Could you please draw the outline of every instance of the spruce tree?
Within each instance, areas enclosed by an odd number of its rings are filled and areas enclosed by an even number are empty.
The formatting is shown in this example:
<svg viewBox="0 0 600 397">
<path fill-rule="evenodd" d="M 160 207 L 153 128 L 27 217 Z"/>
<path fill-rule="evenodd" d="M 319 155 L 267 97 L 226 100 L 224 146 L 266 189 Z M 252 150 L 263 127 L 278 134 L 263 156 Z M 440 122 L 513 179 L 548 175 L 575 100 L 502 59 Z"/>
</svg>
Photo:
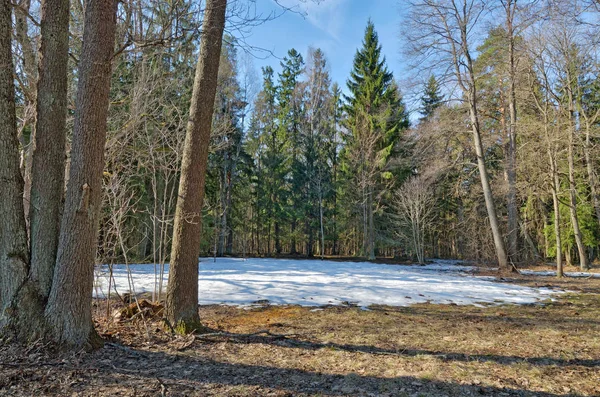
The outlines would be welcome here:
<svg viewBox="0 0 600 397">
<path fill-rule="evenodd" d="M 442 104 L 444 99 L 442 94 L 440 92 L 440 87 L 438 82 L 434 75 L 431 75 L 424 87 L 423 95 L 421 98 L 421 110 L 420 112 L 422 115 L 421 121 L 427 121 L 435 112 Z"/>
<path fill-rule="evenodd" d="M 276 227 L 279 216 L 281 202 L 279 197 L 283 189 L 283 181 L 285 174 L 283 146 L 285 142 L 280 135 L 276 124 L 277 112 L 276 104 L 277 88 L 273 82 L 274 70 L 268 66 L 263 69 L 263 90 L 259 93 L 255 109 L 253 128 L 258 136 L 261 150 L 257 159 L 258 176 L 257 187 L 259 213 L 264 212 L 264 221 L 258 227 L 262 229 L 262 234 L 267 236 L 267 240 L 265 252 L 269 255 L 271 254 L 272 226 Z"/>
<path fill-rule="evenodd" d="M 278 207 L 278 215 L 275 221 L 275 248 L 277 253 L 281 253 L 282 226 L 289 221 L 291 254 L 296 254 L 297 220 L 302 217 L 302 213 L 299 209 L 300 197 L 299 193 L 301 189 L 302 177 L 300 158 L 300 121 L 303 117 L 301 100 L 298 87 L 300 77 L 303 71 L 304 65 L 303 57 L 292 47 L 281 63 L 282 71 L 279 75 L 279 85 L 277 91 L 277 101 L 278 109 L 277 113 L 278 133 L 283 145 L 282 149 L 285 154 L 286 161 L 282 165 L 282 179 L 287 179 L 288 183 L 276 192 Z"/>
<path fill-rule="evenodd" d="M 301 173 L 302 205 L 302 214 L 307 242 L 306 247 L 307 255 L 312 257 L 317 237 L 319 242 L 319 252 L 323 257 L 325 241 L 325 230 L 324 219 L 328 216 L 326 206 L 332 192 L 330 166 L 328 159 L 334 143 L 332 120 L 334 108 L 329 105 L 332 99 L 330 88 L 331 83 L 326 58 L 321 49 L 310 49 L 308 55 L 308 61 L 306 69 L 306 82 L 302 84 L 303 118 L 301 129 L 301 145 L 302 151 L 299 163 Z"/>
<path fill-rule="evenodd" d="M 387 68 L 385 58 L 381 53 L 382 49 L 373 22 L 369 21 L 366 28 L 362 47 L 356 53 L 351 74 L 347 84 L 350 94 L 345 97 L 346 127 L 348 131 L 344 153 L 344 168 L 348 183 L 356 188 L 346 190 L 348 194 L 354 195 L 354 202 L 358 204 L 362 220 L 360 226 L 355 225 L 363 235 L 363 254 L 370 259 L 374 259 L 376 236 L 374 216 L 386 189 L 394 179 L 394 174 L 389 167 L 390 160 L 397 149 L 402 130 L 408 127 L 408 120 L 397 85 L 394 81 L 392 73 Z"/>
</svg>

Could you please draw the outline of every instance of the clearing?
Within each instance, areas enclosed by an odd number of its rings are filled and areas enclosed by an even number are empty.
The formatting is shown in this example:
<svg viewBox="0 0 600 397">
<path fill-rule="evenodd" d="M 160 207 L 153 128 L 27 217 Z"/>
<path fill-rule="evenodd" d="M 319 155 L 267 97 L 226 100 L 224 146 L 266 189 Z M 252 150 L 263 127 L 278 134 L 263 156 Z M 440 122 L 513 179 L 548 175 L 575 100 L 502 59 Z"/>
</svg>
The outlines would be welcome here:
<svg viewBox="0 0 600 397">
<path fill-rule="evenodd" d="M 559 292 L 548 288 L 535 288 L 499 282 L 492 277 L 474 277 L 471 272 L 477 268 L 461 265 L 458 261 L 436 260 L 426 266 L 402 266 L 363 262 L 275 259 L 253 258 L 249 259 L 223 258 L 202 258 L 199 267 L 199 305 L 224 304 L 244 306 L 256 303 L 286 304 L 308 306 L 317 306 L 348 303 L 364 307 L 371 305 L 405 306 L 418 303 L 465 304 L 532 303 L 549 298 Z M 156 282 L 155 265 L 131 265 L 129 273 L 125 265 L 114 265 L 113 270 L 113 284 L 119 293 L 129 292 L 131 280 L 136 293 L 153 292 Z M 95 296 L 106 297 L 108 289 L 110 273 L 107 266 L 96 273 Z M 168 279 L 168 265 L 165 265 L 165 283 Z"/>
<path fill-rule="evenodd" d="M 229 301 L 235 305 L 200 305 L 201 318 L 212 333 L 198 336 L 175 336 L 163 327 L 159 316 L 106 318 L 107 299 L 94 299 L 96 327 L 109 342 L 105 348 L 94 352 L 53 356 L 38 344 L 20 348 L 0 344 L 0 395 L 9 396 L 348 396 L 600 396 L 600 278 L 571 278 L 560 280 L 549 277 L 518 275 L 492 281 L 491 276 L 477 277 L 459 272 L 447 262 L 428 267 L 381 266 L 369 268 L 357 263 L 355 268 L 365 270 L 346 274 L 347 279 L 369 281 L 356 292 L 372 291 L 371 295 L 350 296 L 348 288 L 325 280 L 325 276 L 336 277 L 353 267 L 344 261 L 334 270 L 322 262 L 314 261 L 306 276 L 280 274 L 278 281 L 265 279 L 300 265 L 293 260 L 286 266 L 268 261 L 250 263 L 252 273 L 236 274 L 219 262 L 202 264 L 204 282 L 226 288 L 216 300 Z M 470 299 L 488 304 L 473 305 L 418 303 L 408 306 L 376 304 L 371 301 L 383 290 L 393 287 L 403 291 L 419 287 L 421 291 L 408 291 L 413 298 L 421 292 L 429 301 Z M 285 304 L 287 299 L 308 298 L 319 291 L 290 293 L 307 285 L 316 286 L 336 289 L 329 298 L 340 304 L 315 307 L 316 303 L 303 306 Z M 495 301 L 498 295 L 510 300 L 513 294 L 527 291 L 531 304 L 503 304 Z M 291 292 L 284 298 L 275 294 L 278 288 Z M 254 303 L 259 297 L 281 305 Z M 547 292 L 560 290 L 569 292 L 552 295 L 553 300 L 548 299 Z M 110 312 L 124 304 L 112 299 Z M 255 275 L 251 284 L 241 283 L 249 274 Z M 220 270 L 229 270 L 228 277 L 217 278 Z M 353 301 L 362 306 L 370 305 L 368 310 L 348 304 Z M 316 277 L 319 281 L 302 281 L 302 277 Z M 380 299 L 394 299 L 391 292 Z M 136 276 L 142 267 L 132 267 Z"/>
</svg>

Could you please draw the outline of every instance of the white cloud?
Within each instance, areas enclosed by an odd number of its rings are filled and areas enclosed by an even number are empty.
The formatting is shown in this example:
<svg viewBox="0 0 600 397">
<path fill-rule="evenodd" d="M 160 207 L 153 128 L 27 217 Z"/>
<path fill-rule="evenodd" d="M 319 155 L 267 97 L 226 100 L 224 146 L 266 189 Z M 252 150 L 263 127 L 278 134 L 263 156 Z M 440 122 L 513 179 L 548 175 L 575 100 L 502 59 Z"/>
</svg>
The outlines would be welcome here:
<svg viewBox="0 0 600 397">
<path fill-rule="evenodd" d="M 272 0 L 285 7 L 301 12 L 309 23 L 327 33 L 333 38 L 338 40 L 343 26 L 344 18 L 344 7 L 348 0 Z"/>
</svg>

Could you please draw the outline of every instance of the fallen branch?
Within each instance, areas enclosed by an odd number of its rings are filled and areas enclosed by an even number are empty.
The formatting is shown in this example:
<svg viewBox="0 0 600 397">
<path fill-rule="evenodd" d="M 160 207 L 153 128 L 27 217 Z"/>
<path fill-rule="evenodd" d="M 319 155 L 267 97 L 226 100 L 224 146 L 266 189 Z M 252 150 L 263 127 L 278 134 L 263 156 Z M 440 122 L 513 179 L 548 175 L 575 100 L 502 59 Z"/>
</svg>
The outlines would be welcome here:
<svg viewBox="0 0 600 397">
<path fill-rule="evenodd" d="M 220 332 L 210 333 L 195 335 L 195 339 L 204 339 L 216 337 L 220 337 L 237 339 L 250 338 L 265 335 L 271 339 L 286 339 L 289 337 L 296 337 L 300 334 L 276 334 L 272 333 L 268 330 L 262 330 L 257 332 L 245 334 L 240 334 L 225 332 Z"/>
<path fill-rule="evenodd" d="M 0 366 L 13 367 L 18 368 L 24 366 L 30 367 L 35 366 L 39 367 L 40 366 L 62 366 L 67 364 L 63 362 L 44 362 L 34 363 L 28 362 L 16 363 L 0 362 Z"/>
</svg>

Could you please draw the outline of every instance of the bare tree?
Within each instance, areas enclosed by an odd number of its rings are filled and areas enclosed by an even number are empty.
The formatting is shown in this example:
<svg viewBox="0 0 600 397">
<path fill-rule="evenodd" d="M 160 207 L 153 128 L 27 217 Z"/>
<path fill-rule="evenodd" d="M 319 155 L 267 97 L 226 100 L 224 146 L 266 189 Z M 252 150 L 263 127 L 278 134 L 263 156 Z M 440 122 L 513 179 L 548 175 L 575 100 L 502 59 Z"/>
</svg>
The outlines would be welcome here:
<svg viewBox="0 0 600 397">
<path fill-rule="evenodd" d="M 560 128 L 557 128 L 554 124 L 556 110 L 553 104 L 552 92 L 547 61 L 543 46 L 536 46 L 535 43 L 530 43 L 530 51 L 533 61 L 533 69 L 530 73 L 530 86 L 531 96 L 542 118 L 542 128 L 544 132 L 542 139 L 547 154 L 554 214 L 554 227 L 556 250 L 556 261 L 557 277 L 563 277 L 562 249 L 561 228 L 560 224 L 561 220 L 559 195 L 560 193 L 560 177 L 558 167 L 559 154 L 561 150 L 561 141 Z M 542 88 L 542 95 L 539 94 L 538 83 Z"/>
<path fill-rule="evenodd" d="M 424 264 L 425 235 L 431 226 L 435 215 L 435 199 L 430 180 L 422 176 L 415 176 L 406 181 L 396 192 L 394 196 L 395 210 L 397 214 L 397 224 L 398 228 L 397 232 L 401 238 L 410 242 L 419 264 Z"/>
<path fill-rule="evenodd" d="M 508 221 L 508 256 L 513 263 L 519 262 L 518 247 L 519 225 L 519 215 L 517 199 L 517 100 L 518 68 L 520 59 L 519 52 L 516 47 L 518 39 L 534 19 L 530 17 L 532 5 L 536 2 L 527 0 L 519 2 L 518 0 L 500 0 L 501 7 L 504 12 L 504 25 L 506 32 L 506 39 L 508 46 L 506 54 L 506 66 L 508 78 L 508 94 L 509 122 L 507 130 L 506 157 L 506 173 L 508 185 L 507 203 Z"/>
<path fill-rule="evenodd" d="M 546 28 L 551 32 L 548 36 L 546 52 L 552 68 L 555 87 L 560 91 L 552 93 L 565 122 L 564 127 L 567 133 L 568 144 L 567 153 L 569 192 L 569 209 L 572 227 L 578 251 L 581 269 L 586 271 L 589 267 L 589 262 L 583 240 L 577 209 L 577 187 L 575 177 L 575 152 L 578 145 L 576 112 L 576 89 L 578 77 L 576 71 L 576 62 L 573 50 L 577 37 L 580 33 L 573 26 L 568 14 L 555 14 L 552 26 Z"/>
<path fill-rule="evenodd" d="M 227 0 L 208 0 L 205 11 L 200 52 L 195 77 L 183 155 L 180 181 L 174 228 L 169 280 L 167 294 L 166 315 L 170 322 L 182 332 L 188 332 L 199 328 L 198 301 L 198 261 L 200 246 L 202 212 L 206 171 L 214 106 Z"/>
<path fill-rule="evenodd" d="M 484 2 L 480 0 L 420 0 L 409 2 L 411 9 L 409 18 L 410 26 L 407 32 L 411 50 L 419 59 L 441 70 L 447 78 L 451 76 L 461 90 L 469 107 L 469 114 L 473 143 L 490 226 L 492 233 L 499 267 L 505 270 L 511 270 L 497 216 L 495 204 L 487 168 L 481 134 L 480 117 L 478 107 L 477 77 L 474 70 L 472 53 L 473 37 L 486 11 Z"/>
</svg>

